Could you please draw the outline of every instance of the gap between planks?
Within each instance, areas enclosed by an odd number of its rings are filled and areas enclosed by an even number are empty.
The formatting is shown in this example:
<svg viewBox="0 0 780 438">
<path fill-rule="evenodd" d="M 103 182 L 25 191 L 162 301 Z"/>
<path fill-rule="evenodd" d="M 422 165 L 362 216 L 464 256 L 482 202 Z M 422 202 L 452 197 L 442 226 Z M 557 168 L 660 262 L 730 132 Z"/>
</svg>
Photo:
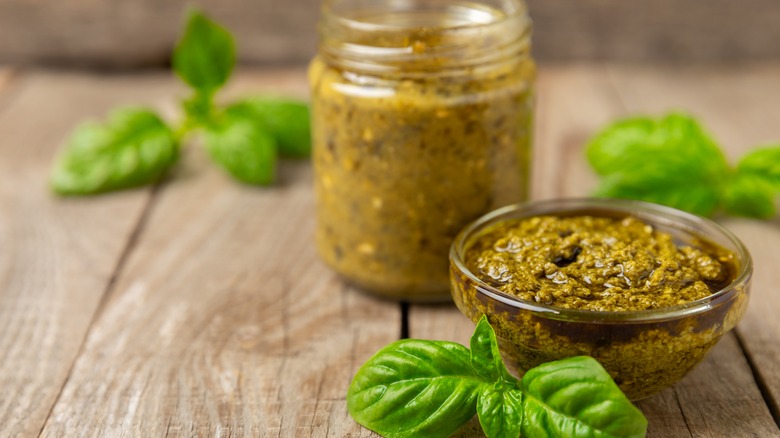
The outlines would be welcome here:
<svg viewBox="0 0 780 438">
<path fill-rule="evenodd" d="M 399 339 L 408 339 L 410 335 L 409 328 L 410 328 L 409 319 L 409 314 L 410 302 L 399 302 L 400 312 L 400 332 Z"/>
<path fill-rule="evenodd" d="M 75 365 L 83 353 L 89 335 L 95 323 L 102 314 L 104 310 L 109 298 L 115 289 L 116 283 L 130 255 L 138 241 L 147 223 L 151 211 L 162 187 L 165 183 L 165 179 L 157 183 L 149 189 L 149 194 L 147 198 L 137 221 L 120 253 L 118 260 L 110 275 L 109 279 L 98 304 L 86 329 L 77 353 L 75 356 L 68 369 L 67 375 L 58 391 L 53 403 L 52 403 L 46 416 L 40 427 L 37 436 L 41 437 L 43 433 L 44 429 L 61 397 L 63 390 L 67 385 L 70 379 Z"/>
<path fill-rule="evenodd" d="M 775 422 L 780 429 L 780 411 L 775 403 L 771 393 L 771 388 L 761 373 L 757 363 L 753 359 L 746 347 L 745 341 L 740 331 L 735 330 L 734 335 L 738 345 L 742 350 L 762 397 L 767 405 L 770 413 Z"/>
<path fill-rule="evenodd" d="M 5 90 L 0 96 L 0 149 L 3 158 L 0 162 L 0 204 L 4 206 L 0 221 L 0 237 L 4 250 L 0 255 L 0 333 L 0 353 L 6 360 L 0 366 L 4 393 L 15 397 L 0 397 L 0 436 L 34 436 L 38 433 L 62 387 L 118 260 L 146 202 L 147 193 L 139 191 L 124 193 L 98 199 L 64 199 L 51 195 L 47 185 L 50 163 L 69 131 L 82 119 L 102 115 L 109 108 L 124 101 L 159 102 L 160 90 L 173 81 L 156 74 L 106 77 L 91 74 L 26 70 L 2 75 Z"/>
</svg>

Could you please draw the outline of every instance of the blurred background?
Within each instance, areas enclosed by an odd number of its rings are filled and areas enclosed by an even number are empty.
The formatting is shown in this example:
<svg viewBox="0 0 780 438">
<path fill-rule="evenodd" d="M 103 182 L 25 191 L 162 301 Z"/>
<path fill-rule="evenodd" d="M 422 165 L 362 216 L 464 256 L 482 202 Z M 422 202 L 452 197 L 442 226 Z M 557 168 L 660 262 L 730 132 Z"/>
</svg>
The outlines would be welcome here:
<svg viewBox="0 0 780 438">
<path fill-rule="evenodd" d="M 239 45 L 240 63 L 257 65 L 299 65 L 309 61 L 315 50 L 315 24 L 318 16 L 320 0 L 0 0 L 0 64 L 27 65 L 103 69 L 132 69 L 164 67 L 168 65 L 170 53 L 181 27 L 185 11 L 189 5 L 197 5 L 235 33 Z M 527 0 L 535 25 L 534 42 L 536 59 L 542 63 L 556 63 L 572 61 L 604 61 L 634 63 L 703 64 L 726 64 L 780 60 L 780 0 Z"/>
</svg>

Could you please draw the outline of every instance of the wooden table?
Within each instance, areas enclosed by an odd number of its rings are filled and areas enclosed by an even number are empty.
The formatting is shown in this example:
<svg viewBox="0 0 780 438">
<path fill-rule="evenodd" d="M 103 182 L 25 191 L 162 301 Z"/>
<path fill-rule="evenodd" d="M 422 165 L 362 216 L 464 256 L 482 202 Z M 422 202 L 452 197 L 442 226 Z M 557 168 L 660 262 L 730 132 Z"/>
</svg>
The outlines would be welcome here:
<svg viewBox="0 0 780 438">
<path fill-rule="evenodd" d="M 451 305 L 405 305 L 373 299 L 344 284 L 318 260 L 311 240 L 314 226 L 311 166 L 306 162 L 283 162 L 280 185 L 269 190 L 239 186 L 210 165 L 197 145 L 191 145 L 172 178 L 159 187 L 83 199 L 59 199 L 48 193 L 46 180 L 51 161 L 70 129 L 85 117 L 102 117 L 113 105 L 148 103 L 174 116 L 175 98 L 187 93 L 169 74 L 110 75 L 2 70 L 0 78 L 0 436 L 313 436 L 320 437 L 373 436 L 349 419 L 343 398 L 353 373 L 373 352 L 402 335 L 466 342 L 474 326 Z M 595 130 L 614 118 L 633 113 L 659 114 L 671 108 L 685 108 L 700 117 L 725 146 L 732 160 L 752 146 L 780 138 L 780 65 L 727 68 L 650 68 L 591 65 L 541 68 L 539 83 L 534 198 L 586 195 L 596 183 L 583 158 L 582 145 Z M 701 365 L 678 385 L 639 404 L 649 419 L 651 437 L 780 437 L 780 221 L 722 220 L 746 241 L 755 259 L 755 277 L 750 309 L 738 329 L 724 338 Z M 304 70 L 241 73 L 227 93 L 270 90 L 306 95 Z"/>
</svg>

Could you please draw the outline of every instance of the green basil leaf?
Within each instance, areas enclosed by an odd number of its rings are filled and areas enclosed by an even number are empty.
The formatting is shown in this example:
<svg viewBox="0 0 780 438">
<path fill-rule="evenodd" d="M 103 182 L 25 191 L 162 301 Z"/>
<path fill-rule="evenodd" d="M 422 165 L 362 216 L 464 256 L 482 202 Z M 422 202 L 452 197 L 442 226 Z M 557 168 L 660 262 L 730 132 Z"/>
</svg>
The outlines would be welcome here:
<svg viewBox="0 0 780 438">
<path fill-rule="evenodd" d="M 246 121 L 242 119 L 224 118 L 219 124 L 210 126 L 206 132 L 206 147 L 212 159 L 238 181 L 255 185 L 269 185 L 275 180 L 276 152 L 273 138 L 263 131 L 255 124 Z"/>
<path fill-rule="evenodd" d="M 600 175 L 604 176 L 623 172 L 628 164 L 635 167 L 637 163 L 627 163 L 628 159 L 633 160 L 635 156 L 635 147 L 647 148 L 648 140 L 656 129 L 658 124 L 655 120 L 647 118 L 632 118 L 616 122 L 600 132 L 589 142 L 586 148 L 586 153 L 588 160 L 595 171 Z"/>
<path fill-rule="evenodd" d="M 197 10 L 192 10 L 189 15 L 184 33 L 173 52 L 173 66 L 176 73 L 188 84 L 199 92 L 207 95 L 211 94 L 225 83 L 229 77 L 235 64 L 236 52 L 234 39 L 229 31 L 211 20 Z"/>
<path fill-rule="evenodd" d="M 780 146 L 767 146 L 750 152 L 740 160 L 737 169 L 740 174 L 750 174 L 759 177 L 772 184 L 775 191 L 780 191 Z"/>
<path fill-rule="evenodd" d="M 724 178 L 728 171 L 728 164 L 718 146 L 695 119 L 683 114 L 671 114 L 659 120 L 636 118 L 615 123 L 598 134 L 589 142 L 586 151 L 590 164 L 599 175 L 605 177 L 596 194 L 602 196 L 644 200 L 664 204 L 703 215 L 711 215 L 718 206 L 723 188 Z"/>
<path fill-rule="evenodd" d="M 662 172 L 670 173 L 669 168 L 681 168 L 694 171 L 697 176 L 721 176 L 728 166 L 722 152 L 717 144 L 694 118 L 684 114 L 672 113 L 661 119 L 633 118 L 617 122 L 603 130 L 590 141 L 586 149 L 589 162 L 600 175 L 607 175 L 625 173 L 648 169 L 656 173 Z M 707 158 L 707 161 L 699 162 L 695 160 Z"/>
<path fill-rule="evenodd" d="M 311 135 L 309 106 L 304 102 L 287 98 L 273 97 L 255 97 L 236 102 L 230 105 L 226 110 L 229 115 L 245 117 L 263 125 L 274 138 L 277 144 L 279 153 L 284 156 L 299 158 L 308 157 L 311 151 Z"/>
<path fill-rule="evenodd" d="M 628 400 L 601 365 L 594 358 L 580 356 L 544 364 L 528 371 L 522 378 L 524 393 L 524 418 L 522 430 L 523 436 L 536 438 L 551 437 L 568 437 L 621 438 L 644 437 L 647 429 L 647 421 L 643 414 Z"/>
<path fill-rule="evenodd" d="M 523 419 L 523 391 L 516 388 L 509 388 L 501 384 L 491 386 L 485 386 L 480 393 L 477 404 L 478 417 L 483 430 L 488 438 L 516 438 L 520 436 Z"/>
<path fill-rule="evenodd" d="M 519 436 L 523 416 L 522 403 L 522 392 L 519 388 L 519 381 L 508 373 L 501 357 L 495 333 L 484 314 L 477 324 L 470 341 L 471 351 L 471 364 L 476 373 L 486 381 L 495 383 L 491 385 L 485 385 L 480 393 L 477 404 L 477 410 L 479 421 L 488 438 L 508 437 L 515 438 Z"/>
<path fill-rule="evenodd" d="M 348 390 L 347 405 L 349 413 L 360 424 L 386 437 L 448 437 L 474 416 L 478 394 L 483 382 L 470 366 L 470 351 L 458 343 L 409 339 L 396 342 L 382 349 L 362 366 L 355 376 Z"/>
<path fill-rule="evenodd" d="M 721 189 L 703 181 L 688 181 L 675 175 L 655 174 L 649 172 L 645 174 L 620 174 L 608 176 L 602 180 L 600 186 L 592 195 L 599 197 L 639 200 L 661 204 L 680 209 L 703 216 L 710 216 L 715 212 L 721 201 Z M 679 189 L 684 186 L 686 190 Z"/>
<path fill-rule="evenodd" d="M 484 379 L 491 382 L 502 380 L 511 383 L 518 382 L 515 378 L 509 374 L 505 367 L 501 357 L 495 333 L 484 314 L 476 326 L 470 341 L 471 353 L 471 364 L 474 370 Z"/>
<path fill-rule="evenodd" d="M 92 123 L 79 126 L 72 135 L 64 151 L 55 164 L 51 177 L 51 186 L 55 192 L 65 195 L 79 195 L 92 194 L 139 186 L 151 183 L 159 179 L 164 173 L 178 158 L 178 146 L 174 134 L 161 118 L 152 111 L 145 109 L 126 108 L 114 111 L 105 124 Z"/>
<path fill-rule="evenodd" d="M 727 187 L 724 196 L 724 207 L 726 212 L 731 215 L 751 217 L 761 219 L 768 219 L 774 217 L 776 213 L 775 200 L 777 190 L 770 180 L 762 175 L 757 175 L 753 173 L 748 173 L 738 172 Z"/>
</svg>

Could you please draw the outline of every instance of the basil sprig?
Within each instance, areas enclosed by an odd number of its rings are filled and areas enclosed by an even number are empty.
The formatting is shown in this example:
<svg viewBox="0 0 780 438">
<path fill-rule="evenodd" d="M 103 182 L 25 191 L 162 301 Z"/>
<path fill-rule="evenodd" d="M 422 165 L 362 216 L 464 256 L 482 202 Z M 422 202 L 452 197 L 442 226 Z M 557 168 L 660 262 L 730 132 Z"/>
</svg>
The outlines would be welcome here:
<svg viewBox="0 0 780 438">
<path fill-rule="evenodd" d="M 469 349 L 452 342 L 409 339 L 398 341 L 385 347 L 365 363 L 356 374 L 348 390 L 347 405 L 349 412 L 358 423 L 388 438 L 429 437 L 448 437 L 476 414 L 487 438 L 548 437 L 597 437 L 602 438 L 645 437 L 648 422 L 643 415 L 626 397 L 599 363 L 591 357 L 575 357 L 544 364 L 529 371 L 519 381 L 508 372 L 501 359 L 495 333 L 484 315 L 476 327 Z"/>
<path fill-rule="evenodd" d="M 127 108 L 116 110 L 106 122 L 85 124 L 74 132 L 54 165 L 50 180 L 53 191 L 62 195 L 86 195 L 140 186 L 157 182 L 176 163 L 182 146 L 190 134 L 205 133 L 205 146 L 214 162 L 239 182 L 255 185 L 268 185 L 274 182 L 277 155 L 301 158 L 309 155 L 311 149 L 308 105 L 297 100 L 275 97 L 250 97 L 222 107 L 215 103 L 215 95 L 229 80 L 236 62 L 235 40 L 230 32 L 198 11 L 191 11 L 184 32 L 174 51 L 172 63 L 175 72 L 192 90 L 191 96 L 181 102 L 185 118 L 172 126 L 160 116 L 148 108 Z"/>
<path fill-rule="evenodd" d="M 768 146 L 749 153 L 734 167 L 730 166 L 719 146 L 695 118 L 685 114 L 673 113 L 659 119 L 641 117 L 628 119 L 614 123 L 595 135 L 586 148 L 588 161 L 602 180 L 595 194 L 599 196 L 641 200 L 663 204 L 704 216 L 709 216 L 721 212 L 732 215 L 769 219 L 776 215 L 776 201 L 780 194 L 780 145 Z"/>
</svg>

